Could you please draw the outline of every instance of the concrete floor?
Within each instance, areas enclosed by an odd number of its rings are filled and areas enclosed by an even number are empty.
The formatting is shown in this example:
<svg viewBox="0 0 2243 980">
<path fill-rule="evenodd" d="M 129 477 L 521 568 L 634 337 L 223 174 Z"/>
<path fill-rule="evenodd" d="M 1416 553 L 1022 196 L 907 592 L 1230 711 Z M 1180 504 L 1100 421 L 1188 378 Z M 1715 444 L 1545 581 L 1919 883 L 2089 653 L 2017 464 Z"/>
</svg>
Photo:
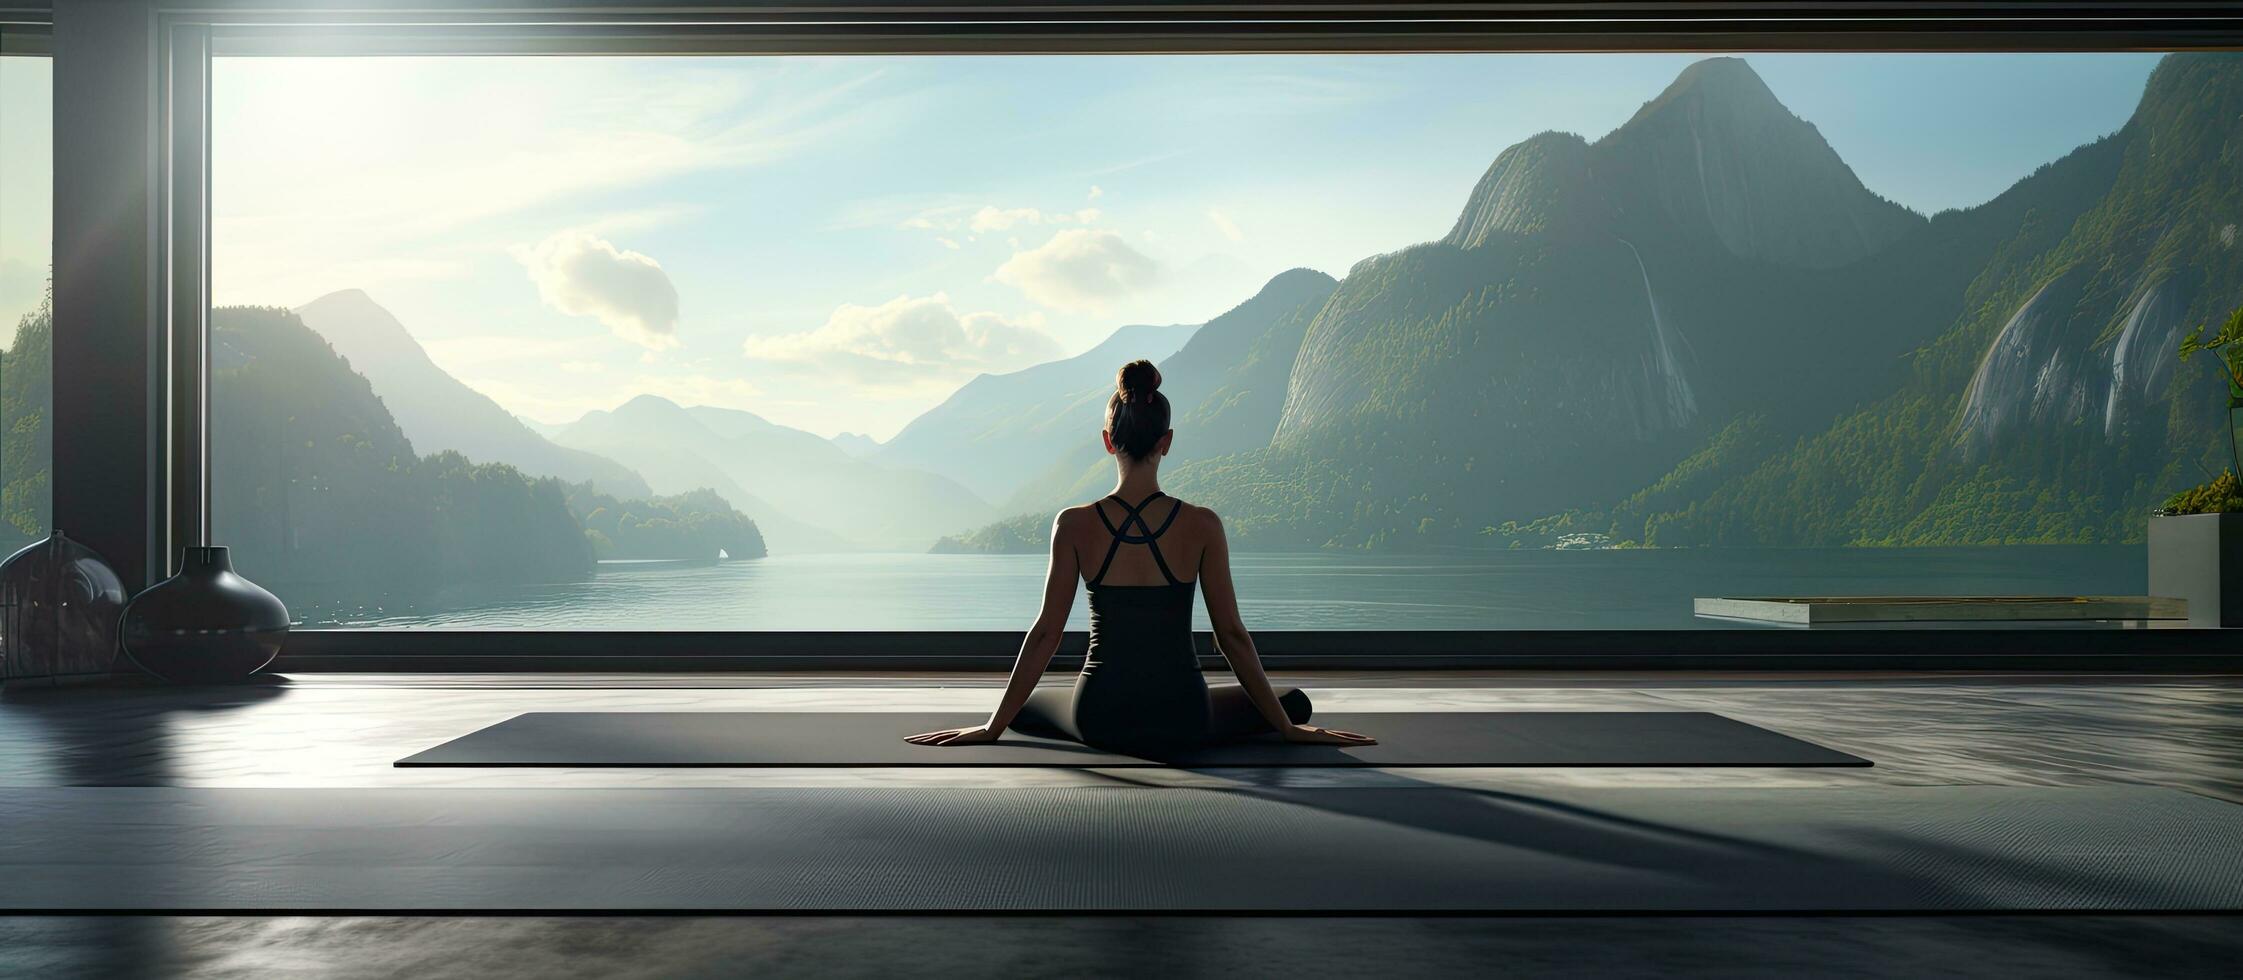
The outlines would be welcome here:
<svg viewBox="0 0 2243 980">
<path fill-rule="evenodd" d="M 0 976 L 672 976 L 817 973 L 821 975 L 1463 974 L 1716 975 L 2221 975 L 2243 951 L 2243 921 L 2217 916 L 2000 916 L 1939 917 L 1130 917 L 1126 916 L 352 917 L 164 916 L 0 917 Z M 1531 675 L 1422 674 L 1291 676 L 1328 710 L 1706 709 L 1876 760 L 1870 770 L 1219 770 L 1131 774 L 1177 785 L 1377 786 L 1406 782 L 1531 791 L 1537 787 L 1695 787 L 2152 784 L 2243 803 L 2243 677 Z M 524 710 L 976 710 L 988 706 L 1001 679 L 991 676 L 634 676 L 304 675 L 250 688 L 9 690 L 0 695 L 1 786 L 383 787 L 987 786 L 1091 786 L 1104 777 L 1074 770 L 902 769 L 816 770 L 397 770 L 390 761 Z"/>
</svg>

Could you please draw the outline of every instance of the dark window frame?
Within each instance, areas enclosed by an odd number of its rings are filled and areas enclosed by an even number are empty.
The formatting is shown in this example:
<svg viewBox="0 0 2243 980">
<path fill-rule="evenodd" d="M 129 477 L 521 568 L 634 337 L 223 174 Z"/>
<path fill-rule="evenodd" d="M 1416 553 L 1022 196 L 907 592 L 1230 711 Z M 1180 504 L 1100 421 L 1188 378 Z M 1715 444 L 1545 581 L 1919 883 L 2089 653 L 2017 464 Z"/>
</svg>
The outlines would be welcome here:
<svg viewBox="0 0 2243 980">
<path fill-rule="evenodd" d="M 927 0 L 881 3 L 497 0 L 461 5 L 408 0 L 348 0 L 315 4 L 260 0 L 147 0 L 151 42 L 135 53 L 103 37 L 113 52 L 153 58 L 152 213 L 147 269 L 115 269 L 112 283 L 144 275 L 154 323 L 144 334 L 151 388 L 120 410 L 148 409 L 143 438 L 106 461 L 83 452 L 69 464 L 78 486 L 97 478 L 150 485 L 139 513 L 123 513 L 113 498 L 70 509 L 79 524 L 116 520 L 119 540 L 146 539 L 145 560 L 128 576 L 143 581 L 207 528 L 208 80 L 212 56 L 335 54 L 819 54 L 1232 53 L 1408 51 L 2068 51 L 2243 49 L 2243 14 L 2232 3 L 1880 2 L 1546 0 L 1539 2 L 1160 0 L 1003 3 Z M 2184 629 L 1880 629 L 1796 631 L 1745 627 L 1700 630 L 1256 631 L 1259 644 L 1276 667 L 1797 670 L 1802 669 L 2195 671 L 2234 669 L 2233 644 L 2219 631 Z M 279 664 L 289 670 L 1001 669 L 1011 659 L 1016 631 L 932 631 L 883 633 L 314 630 L 293 635 Z M 0 3 L 0 23 L 40 24 L 39 10 Z M 135 119 L 78 120 L 127 130 Z M 1079 654 L 1079 632 L 1062 650 Z M 82 55 L 66 36 L 65 56 Z"/>
</svg>

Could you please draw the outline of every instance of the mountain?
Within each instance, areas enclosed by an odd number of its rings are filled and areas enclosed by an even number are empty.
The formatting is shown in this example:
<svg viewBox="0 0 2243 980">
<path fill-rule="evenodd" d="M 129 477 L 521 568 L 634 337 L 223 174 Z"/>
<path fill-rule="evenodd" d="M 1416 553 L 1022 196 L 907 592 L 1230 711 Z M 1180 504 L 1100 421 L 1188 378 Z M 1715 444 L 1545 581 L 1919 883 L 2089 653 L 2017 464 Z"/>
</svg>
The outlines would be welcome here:
<svg viewBox="0 0 2243 980">
<path fill-rule="evenodd" d="M 862 548 L 922 550 L 936 537 L 975 526 L 995 516 L 988 504 L 957 483 L 937 475 L 853 457 L 821 436 L 775 424 L 749 412 L 709 407 L 686 408 L 654 395 L 641 395 L 610 412 L 592 412 L 558 434 L 561 444 L 609 454 L 631 464 L 658 488 L 674 493 L 690 486 L 709 486 L 758 521 L 774 552 L 849 550 Z"/>
<path fill-rule="evenodd" d="M 860 458 L 870 456 L 880 448 L 881 444 L 870 436 L 851 432 L 841 432 L 832 437 L 829 441 L 849 455 Z"/>
<path fill-rule="evenodd" d="M 1289 385 L 1293 364 L 1308 328 L 1337 289 L 1340 283 L 1325 273 L 1304 268 L 1287 271 L 1270 280 L 1256 295 L 1203 326 L 1181 350 L 1163 363 L 1163 391 L 1170 399 L 1175 426 L 1182 431 L 1174 455 L 1185 460 L 1266 447 L 1275 433 Z"/>
<path fill-rule="evenodd" d="M 559 429 L 555 437 L 563 443 L 622 460 L 645 478 L 659 493 L 672 495 L 710 489 L 754 521 L 770 551 L 789 554 L 849 551 L 858 548 L 837 534 L 794 518 L 738 485 L 726 469 L 701 454 L 711 449 L 721 450 L 721 439 L 672 403 L 654 396 L 642 396 L 613 412 L 596 410 Z"/>
<path fill-rule="evenodd" d="M 530 474 L 554 476 L 571 483 L 589 482 L 608 493 L 624 497 L 646 497 L 650 492 L 645 482 L 622 465 L 591 453 L 557 446 L 500 407 L 497 403 L 454 378 L 433 362 L 399 321 L 364 292 L 353 289 L 327 294 L 294 311 L 369 381 L 415 448 L 424 454 L 451 449 L 479 461 L 508 463 Z"/>
<path fill-rule="evenodd" d="M 680 495 L 642 500 L 621 500 L 602 493 L 587 484 L 571 487 L 566 499 L 569 512 L 578 520 L 597 557 L 607 559 L 722 561 L 765 557 L 768 552 L 758 527 L 713 490 L 699 489 Z"/>
<path fill-rule="evenodd" d="M 1254 296 L 1197 329 L 1180 350 L 1159 362 L 1176 432 L 1170 462 L 1209 458 L 1268 446 L 1283 405 L 1294 359 L 1306 330 L 1339 284 L 1328 275 L 1311 269 L 1293 269 L 1271 279 Z M 1040 518 L 1043 512 L 1104 494 L 1113 480 L 1113 465 L 1096 435 L 1061 445 L 1055 462 L 1016 489 L 1002 508 L 1010 513 L 1025 510 Z M 1073 416 L 1064 431 L 1097 433 L 1103 425 L 1105 403 L 1113 388 L 1109 377 L 1068 407 Z"/>
<path fill-rule="evenodd" d="M 746 411 L 709 407 L 686 408 L 686 413 L 728 442 L 724 450 L 711 456 L 745 488 L 789 514 L 871 547 L 919 550 L 937 536 L 977 525 L 995 515 L 987 503 L 967 488 L 940 475 L 853 456 L 821 436 L 773 423 Z"/>
<path fill-rule="evenodd" d="M 1814 126 L 1787 110 L 1743 59 L 1716 57 L 1692 64 L 1658 97 L 1590 149 L 1595 185 L 1607 194 L 1619 224 L 1666 229 L 1696 241 L 1716 243 L 1731 256 L 1785 266 L 1837 269 L 1874 255 L 1922 227 L 1925 219 L 1868 191 Z"/>
<path fill-rule="evenodd" d="M 1031 478 L 1053 465 L 1072 446 L 1096 438 L 1102 423 L 1103 402 L 1112 389 L 1116 373 L 1123 363 L 1140 358 L 1162 360 L 1189 341 L 1197 326 L 1125 326 L 1083 354 L 1007 373 L 978 375 L 936 407 L 917 417 L 869 458 L 892 467 L 923 470 L 953 479 L 987 500 L 1006 500 Z"/>
<path fill-rule="evenodd" d="M 211 313 L 212 533 L 231 548 L 242 571 L 293 595 L 339 595 L 367 608 L 445 588 L 575 581 L 591 576 L 595 557 L 715 558 L 721 549 L 739 560 L 763 556 L 755 524 L 707 495 L 662 499 L 620 499 L 553 478 L 528 476 L 508 464 L 473 461 L 452 449 L 419 456 L 368 381 L 292 311 L 222 306 Z M 579 499 L 603 501 L 605 513 L 587 514 Z M 598 522 L 598 534 L 588 533 L 587 518 Z"/>
<path fill-rule="evenodd" d="M 1285 389 L 1272 427 L 1224 444 L 1222 387 L 1179 414 L 1179 446 L 1163 479 L 1178 494 L 1218 508 L 1241 544 L 1262 548 L 1536 546 L 1585 530 L 1654 545 L 1878 545 L 2140 540 L 2149 507 L 2224 465 L 2226 443 L 2212 367 L 2176 361 L 2177 337 L 2243 302 L 2243 183 L 2233 179 L 2243 152 L 2243 56 L 2202 53 L 2166 57 L 2127 127 L 2045 166 L 1988 203 L 1924 218 L 1869 192 L 1811 125 L 1787 111 L 1743 60 L 1695 63 L 1621 127 L 1595 141 L 1544 132 L 1498 154 L 1442 239 L 1362 260 L 1309 312 L 1273 327 L 1252 390 Z M 1012 550 L 1039 536 L 1032 516 L 1002 521 L 943 542 L 951 550 Z M 1038 506 L 1085 491 L 1104 476 L 1078 456 L 1055 463 Z M 1187 378 L 1186 348 L 1163 369 Z"/>
<path fill-rule="evenodd" d="M 1926 263 L 1902 244 L 1925 234 L 1930 222 L 1869 192 L 1813 128 L 1786 110 L 1742 60 L 1715 59 L 1693 65 L 1621 127 L 1593 143 L 1567 133 L 1542 133 L 1502 152 L 1472 190 L 1448 236 L 1357 263 L 1316 316 L 1299 346 L 1267 458 L 1199 474 L 1220 509 L 1226 484 L 1286 485 L 1295 478 L 1331 481 L 1350 518 L 1305 520 L 1291 545 L 1392 544 L 1397 534 L 1453 541 L 1490 515 L 1544 515 L 1649 484 L 1745 413 L 1777 419 L 1787 431 L 1803 434 L 1899 379 L 1899 359 L 1957 311 L 1951 292 L 1896 289 Z"/>
<path fill-rule="evenodd" d="M 1989 204 L 1952 217 L 1973 236 L 2000 229 L 1960 292 L 1960 309 L 1938 337 L 1911 355 L 1906 376 L 1892 391 L 1806 438 L 1742 457 L 1723 478 L 1686 501 L 1613 511 L 1615 532 L 1654 544 L 1966 544 L 2142 540 L 2145 516 L 2158 502 L 2229 465 L 2222 389 L 2210 359 L 2182 364 L 2175 354 L 2180 335 L 2243 304 L 2243 254 L 2235 229 L 2242 218 L 2243 58 L 2232 54 L 2175 54 L 2161 60 L 2125 128 L 2052 164 Z"/>
<path fill-rule="evenodd" d="M 553 478 L 533 478 L 501 462 L 475 462 L 454 450 L 418 456 L 372 386 L 296 315 L 279 308 L 219 307 L 211 315 L 211 454 L 219 463 L 211 474 L 211 526 L 246 573 L 300 593 L 328 590 L 369 604 L 451 587 L 588 580 L 595 556 L 715 556 L 726 545 L 737 559 L 763 555 L 753 523 L 712 497 L 673 503 L 609 499 L 604 534 L 588 534 L 572 501 L 591 487 L 568 487 Z"/>
<path fill-rule="evenodd" d="M 552 424 L 518 415 L 514 418 L 524 427 L 536 434 L 550 440 L 566 427 L 565 424 Z"/>
<path fill-rule="evenodd" d="M 275 586 L 331 586 L 362 597 L 467 584 L 574 581 L 591 575 L 593 553 L 581 527 L 566 508 L 564 489 L 557 480 L 531 478 L 504 464 L 473 462 L 453 451 L 418 456 L 367 380 L 292 312 L 268 309 L 219 308 L 211 316 L 211 390 L 212 524 L 215 537 L 230 546 L 241 570 Z"/>
</svg>

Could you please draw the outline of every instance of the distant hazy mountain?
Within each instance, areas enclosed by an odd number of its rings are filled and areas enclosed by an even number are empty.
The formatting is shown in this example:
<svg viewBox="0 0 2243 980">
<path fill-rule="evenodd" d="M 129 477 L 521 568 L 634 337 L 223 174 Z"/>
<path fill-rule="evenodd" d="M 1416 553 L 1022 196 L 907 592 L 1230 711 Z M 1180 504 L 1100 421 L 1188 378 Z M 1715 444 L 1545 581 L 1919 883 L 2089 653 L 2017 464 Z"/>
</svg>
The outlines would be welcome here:
<svg viewBox="0 0 2243 980">
<path fill-rule="evenodd" d="M 881 444 L 869 436 L 851 432 L 840 432 L 829 440 L 849 455 L 861 458 L 870 456 L 880 448 Z"/>
<path fill-rule="evenodd" d="M 870 457 L 886 465 L 927 471 L 951 478 L 987 500 L 1005 500 L 1030 478 L 1050 468 L 1072 446 L 1097 439 L 1104 399 L 1110 394 L 1118 368 L 1132 359 L 1165 359 L 1190 339 L 1197 326 L 1125 326 L 1084 354 L 1008 373 L 977 376 L 939 405 L 918 417 Z"/>
<path fill-rule="evenodd" d="M 534 433 L 549 440 L 565 428 L 565 424 L 557 424 L 547 423 L 516 414 L 515 419 L 525 427 Z"/>
<path fill-rule="evenodd" d="M 816 528 L 858 548 L 921 550 L 939 536 L 974 527 L 995 515 L 989 505 L 959 484 L 939 476 L 853 457 L 822 436 L 774 424 L 749 412 L 707 407 L 684 408 L 657 396 L 641 395 L 611 412 L 593 412 L 558 435 L 562 444 L 598 451 L 630 462 L 659 487 L 700 481 L 725 495 L 725 487 L 746 498 L 735 505 L 762 525 L 773 552 L 834 549 L 833 540 L 820 547 L 789 523 Z M 708 482 L 712 470 L 725 478 L 722 485 Z"/>
<path fill-rule="evenodd" d="M 533 475 L 550 475 L 572 483 L 590 482 L 603 491 L 620 497 L 643 498 L 651 493 L 645 482 L 624 466 L 595 454 L 556 445 L 485 396 L 462 383 L 436 365 L 396 318 L 362 291 L 354 289 L 327 294 L 295 310 L 299 318 L 349 361 L 352 369 L 367 378 L 417 452 L 424 455 L 453 449 L 478 462 L 504 462 Z"/>
<path fill-rule="evenodd" d="M 935 474 L 851 456 L 829 440 L 801 430 L 780 426 L 746 411 L 695 406 L 686 412 L 729 441 L 726 452 L 715 457 L 744 487 L 795 517 L 876 547 L 918 549 L 937 536 L 974 526 L 995 515 L 988 503 L 957 482 Z"/>
<path fill-rule="evenodd" d="M 1310 269 L 1293 269 L 1272 279 L 1256 295 L 1199 328 L 1182 348 L 1159 363 L 1177 434 L 1170 462 L 1209 458 L 1268 446 L 1282 409 L 1293 362 L 1306 330 L 1338 285 L 1329 275 Z M 1052 465 L 1016 489 L 1002 508 L 1009 512 L 1027 510 L 1037 517 L 1042 511 L 1096 497 L 1109 489 L 1114 467 L 1098 438 L 1110 379 L 1068 409 L 1076 414 L 1066 431 L 1092 434 L 1064 445 Z"/>
<path fill-rule="evenodd" d="M 712 490 L 757 524 L 770 553 L 793 554 L 858 550 L 862 548 L 835 533 L 801 521 L 739 485 L 725 467 L 703 454 L 725 451 L 724 440 L 675 404 L 654 396 L 642 396 L 613 411 L 592 411 L 555 434 L 561 442 L 624 460 L 663 495 L 684 494 L 700 488 Z"/>
</svg>

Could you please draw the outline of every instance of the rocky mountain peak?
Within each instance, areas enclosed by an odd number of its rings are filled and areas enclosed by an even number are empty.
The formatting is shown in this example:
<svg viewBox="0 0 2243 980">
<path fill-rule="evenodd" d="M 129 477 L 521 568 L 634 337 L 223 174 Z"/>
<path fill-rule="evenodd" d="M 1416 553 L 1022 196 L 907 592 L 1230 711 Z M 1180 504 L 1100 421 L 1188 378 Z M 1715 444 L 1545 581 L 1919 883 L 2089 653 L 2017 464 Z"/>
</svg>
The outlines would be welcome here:
<svg viewBox="0 0 2243 980">
<path fill-rule="evenodd" d="M 1687 235 L 1709 237 L 1736 256 L 1796 267 L 1835 268 L 1877 253 L 1924 223 L 1924 218 L 1869 191 L 1812 124 L 1792 114 L 1743 59 L 1717 58 L 1694 63 L 1626 123 L 1595 144 L 1597 177 L 1619 206 L 1625 224 L 1667 226 Z"/>
<path fill-rule="evenodd" d="M 1552 131 L 1536 135 L 1503 151 L 1477 183 L 1445 242 L 1463 248 L 1477 247 L 1498 234 L 1526 235 L 1570 232 L 1605 227 L 1609 214 L 1604 195 L 1593 185 L 1589 146 L 1579 135 Z"/>
</svg>

